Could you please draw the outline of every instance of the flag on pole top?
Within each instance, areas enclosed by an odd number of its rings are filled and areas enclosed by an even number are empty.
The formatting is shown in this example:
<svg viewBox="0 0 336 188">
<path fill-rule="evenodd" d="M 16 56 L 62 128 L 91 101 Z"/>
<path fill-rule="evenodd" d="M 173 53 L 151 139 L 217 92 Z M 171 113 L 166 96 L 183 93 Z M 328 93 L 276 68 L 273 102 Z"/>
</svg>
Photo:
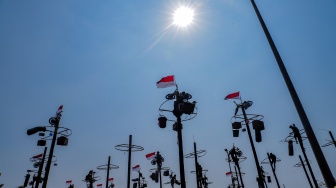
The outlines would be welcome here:
<svg viewBox="0 0 336 188">
<path fill-rule="evenodd" d="M 156 83 L 157 88 L 164 88 L 174 86 L 176 86 L 175 79 L 174 80 L 174 75 L 172 75 L 164 77 Z"/>
<path fill-rule="evenodd" d="M 63 105 L 61 105 L 56 112 L 56 117 L 60 117 L 58 116 L 61 114 L 63 107 Z"/>
<path fill-rule="evenodd" d="M 40 154 L 35 156 L 31 157 L 34 159 L 36 159 L 40 158 L 44 155 L 42 154 Z"/>
<path fill-rule="evenodd" d="M 232 93 L 228 95 L 224 98 L 224 100 L 231 99 L 240 99 L 240 92 L 234 92 L 236 93 Z"/>
<path fill-rule="evenodd" d="M 232 175 L 232 171 L 228 171 L 230 172 L 226 172 L 226 176 L 231 176 Z"/>
<path fill-rule="evenodd" d="M 135 165 L 137 166 L 132 167 L 132 171 L 139 171 L 140 169 L 140 165 Z"/>
<path fill-rule="evenodd" d="M 113 181 L 115 179 L 113 178 L 109 178 L 108 181 Z"/>
<path fill-rule="evenodd" d="M 148 160 L 150 160 L 154 158 L 156 154 L 155 152 L 151 152 L 153 153 L 146 154 L 147 161 Z"/>
<path fill-rule="evenodd" d="M 102 184 L 97 184 L 97 187 L 100 188 L 102 187 Z"/>
<path fill-rule="evenodd" d="M 72 180 L 68 180 L 67 179 L 66 184 L 71 184 L 72 182 Z"/>
</svg>

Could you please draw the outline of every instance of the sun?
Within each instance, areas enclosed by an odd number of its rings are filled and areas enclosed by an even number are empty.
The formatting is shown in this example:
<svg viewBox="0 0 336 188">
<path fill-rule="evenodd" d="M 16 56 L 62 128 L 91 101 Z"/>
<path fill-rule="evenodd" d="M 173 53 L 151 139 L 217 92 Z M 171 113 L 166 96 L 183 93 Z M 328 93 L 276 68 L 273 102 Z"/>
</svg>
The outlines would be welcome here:
<svg viewBox="0 0 336 188">
<path fill-rule="evenodd" d="M 178 26 L 179 27 L 186 27 L 190 25 L 193 21 L 194 17 L 194 10 L 188 7 L 182 6 L 175 10 L 173 20 L 173 24 Z"/>
</svg>

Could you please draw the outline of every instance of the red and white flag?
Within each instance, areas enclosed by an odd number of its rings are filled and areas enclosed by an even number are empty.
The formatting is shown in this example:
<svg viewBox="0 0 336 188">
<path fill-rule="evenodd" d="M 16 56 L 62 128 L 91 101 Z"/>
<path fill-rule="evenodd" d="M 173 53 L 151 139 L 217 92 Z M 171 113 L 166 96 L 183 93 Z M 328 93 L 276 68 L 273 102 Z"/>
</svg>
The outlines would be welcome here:
<svg viewBox="0 0 336 188">
<path fill-rule="evenodd" d="M 38 159 L 42 157 L 44 155 L 42 154 L 38 154 L 40 155 L 33 156 L 32 159 Z"/>
<path fill-rule="evenodd" d="M 135 165 L 137 166 L 132 167 L 132 171 L 139 171 L 140 169 L 140 165 Z"/>
<path fill-rule="evenodd" d="M 102 187 L 102 184 L 97 184 L 97 187 L 100 188 Z"/>
<path fill-rule="evenodd" d="M 154 158 L 156 154 L 155 152 L 151 152 L 153 153 L 146 154 L 147 161 L 148 160 L 150 160 Z"/>
<path fill-rule="evenodd" d="M 72 180 L 68 180 L 67 179 L 66 184 L 71 184 L 72 182 Z"/>
<path fill-rule="evenodd" d="M 240 99 L 240 92 L 234 92 L 236 93 L 232 93 L 228 95 L 224 98 L 224 100 L 231 99 Z"/>
<path fill-rule="evenodd" d="M 63 105 L 61 105 L 56 112 L 56 117 L 60 117 L 58 116 L 61 114 L 63 107 Z"/>
<path fill-rule="evenodd" d="M 232 171 L 228 172 L 226 172 L 226 176 L 231 176 L 232 175 Z"/>
<path fill-rule="evenodd" d="M 109 182 L 114 180 L 114 178 L 109 178 L 108 180 Z"/>
<path fill-rule="evenodd" d="M 176 85 L 174 77 L 174 75 L 170 75 L 170 76 L 163 77 L 161 80 L 156 83 L 157 88 L 164 88 L 174 86 Z"/>
</svg>

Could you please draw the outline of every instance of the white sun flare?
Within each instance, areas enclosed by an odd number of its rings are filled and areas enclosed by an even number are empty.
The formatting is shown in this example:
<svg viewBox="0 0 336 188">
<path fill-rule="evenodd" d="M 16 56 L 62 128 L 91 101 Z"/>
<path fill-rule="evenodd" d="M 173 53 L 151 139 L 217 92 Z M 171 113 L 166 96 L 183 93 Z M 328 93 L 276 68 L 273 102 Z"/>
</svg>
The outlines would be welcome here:
<svg viewBox="0 0 336 188">
<path fill-rule="evenodd" d="M 179 8 L 174 12 L 173 24 L 178 26 L 179 27 L 186 27 L 190 25 L 193 21 L 194 17 L 194 10 L 190 8 L 183 6 Z"/>
</svg>

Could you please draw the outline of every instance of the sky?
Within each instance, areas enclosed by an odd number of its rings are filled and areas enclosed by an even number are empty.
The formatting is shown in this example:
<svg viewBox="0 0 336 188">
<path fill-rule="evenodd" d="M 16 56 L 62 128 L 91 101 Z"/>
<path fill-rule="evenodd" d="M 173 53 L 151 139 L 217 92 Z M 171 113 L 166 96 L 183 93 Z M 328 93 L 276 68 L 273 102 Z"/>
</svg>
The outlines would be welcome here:
<svg viewBox="0 0 336 188">
<path fill-rule="evenodd" d="M 167 94 L 174 92 L 174 87 L 156 89 L 156 82 L 165 76 L 174 75 L 179 90 L 192 94 L 192 101 L 196 101 L 197 115 L 193 120 L 183 122 L 183 146 L 184 154 L 192 153 L 194 141 L 198 150 L 206 150 L 206 155 L 198 159 L 203 168 L 208 170 L 206 174 L 213 188 L 226 187 L 232 180 L 224 174 L 229 171 L 225 149 L 231 149 L 233 145 L 239 148 L 247 159 L 239 164 L 244 173 L 243 180 L 246 187 L 257 187 L 256 177 L 257 171 L 247 133 L 242 131 L 237 139 L 232 136 L 231 120 L 236 106 L 232 100 L 223 100 L 227 94 L 239 91 L 243 100 L 253 101 L 253 105 L 246 112 L 250 114 L 259 114 L 264 116 L 265 129 L 262 133 L 262 142 L 255 144 L 259 162 L 267 158 L 267 152 L 273 152 L 281 161 L 277 163 L 276 171 L 281 187 L 310 187 L 302 168 L 293 167 L 299 162 L 298 155 L 302 155 L 299 145 L 294 145 L 294 156 L 288 156 L 287 143 L 281 142 L 291 132 L 289 125 L 294 124 L 301 129 L 303 128 L 277 64 L 251 4 L 249 0 L 167 0 L 125 1 L 105 0 L 98 1 L 88 0 L 57 1 L 44 0 L 24 1 L 0 0 L 0 105 L 1 122 L 0 133 L 0 183 L 9 188 L 17 187 L 23 184 L 26 172 L 35 168 L 29 158 L 43 152 L 44 147 L 37 146 L 38 134 L 27 136 L 26 130 L 38 126 L 49 126 L 48 119 L 54 116 L 58 106 L 63 105 L 61 126 L 72 130 L 68 146 L 55 146 L 54 154 L 57 159 L 57 166 L 51 166 L 47 188 L 67 187 L 66 181 L 71 179 L 76 187 L 87 187 L 82 180 L 90 170 L 94 170 L 101 179 L 94 184 L 102 183 L 105 187 L 106 171 L 96 170 L 98 166 L 107 164 L 107 158 L 111 155 L 111 163 L 120 167 L 109 172 L 117 187 L 126 187 L 128 153 L 116 150 L 114 146 L 128 143 L 132 134 L 132 144 L 143 147 L 144 151 L 132 152 L 131 166 L 139 164 L 150 188 L 160 186 L 149 178 L 151 168 L 155 168 L 144 156 L 149 153 L 159 150 L 165 160 L 163 166 L 168 167 L 180 177 L 177 138 L 170 121 L 164 130 L 157 126 L 160 105 L 164 102 Z M 327 143 L 330 138 L 328 131 L 336 134 L 334 122 L 336 101 L 332 99 L 336 94 L 336 52 L 336 2 L 332 0 L 314 1 L 294 1 L 284 0 L 270 1 L 256 0 L 257 5 L 271 34 L 294 85 L 320 145 Z M 192 7 L 196 14 L 193 22 L 188 28 L 180 28 L 172 25 L 173 11 L 181 5 Z M 184 158 L 186 182 L 187 187 L 195 187 L 194 160 Z M 315 176 L 320 184 L 324 181 L 309 143 L 306 139 L 304 143 Z M 334 176 L 336 172 L 335 149 L 333 145 L 321 148 Z M 169 101 L 162 106 L 168 110 L 173 108 L 173 102 Z M 271 175 L 270 165 L 262 164 L 263 168 Z M 277 187 L 273 176 L 272 183 L 267 184 L 269 188 Z M 137 178 L 137 173 L 132 171 L 131 178 Z M 168 177 L 163 177 L 163 182 L 169 182 Z M 52 142 L 46 141 L 48 149 Z M 165 115 L 175 120 L 171 114 Z"/>
</svg>

